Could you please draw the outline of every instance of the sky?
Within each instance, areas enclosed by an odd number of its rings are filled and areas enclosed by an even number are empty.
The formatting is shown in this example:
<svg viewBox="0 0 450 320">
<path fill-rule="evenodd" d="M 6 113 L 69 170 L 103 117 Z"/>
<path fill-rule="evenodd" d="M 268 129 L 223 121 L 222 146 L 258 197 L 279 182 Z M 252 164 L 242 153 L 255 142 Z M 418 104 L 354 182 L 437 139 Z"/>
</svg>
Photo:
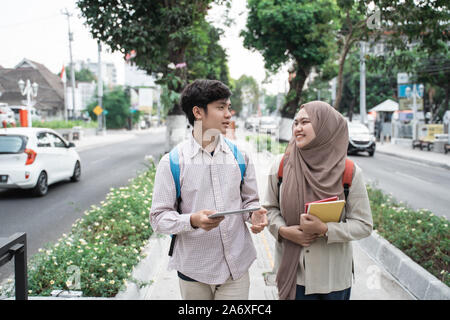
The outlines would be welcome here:
<svg viewBox="0 0 450 320">
<path fill-rule="evenodd" d="M 98 61 L 97 41 L 92 38 L 76 4 L 76 0 L 0 0 L 0 37 L 1 41 L 0 66 L 7 68 L 12 68 L 25 58 L 44 64 L 50 71 L 57 73 L 61 71 L 63 65 L 69 64 L 68 22 L 62 11 L 66 9 L 74 15 L 70 19 L 70 26 L 74 36 L 72 44 L 73 61 L 84 60 Z M 249 51 L 243 47 L 243 40 L 239 36 L 239 32 L 244 28 L 247 15 L 246 0 L 233 0 L 230 15 L 236 21 L 231 28 L 224 28 L 225 32 L 220 42 L 228 54 L 228 64 L 231 78 L 237 79 L 244 74 L 253 76 L 261 84 L 266 75 L 263 58 L 258 52 Z M 117 71 L 118 84 L 122 84 L 124 80 L 124 67 L 123 58 L 120 53 L 111 53 L 106 46 L 103 46 L 102 55 L 102 61 L 115 63 Z M 271 94 L 286 91 L 287 67 L 284 67 L 277 75 L 269 77 L 272 83 L 261 85 Z M 223 8 L 215 6 L 210 11 L 207 19 L 217 26 L 223 26 L 224 19 L 222 15 Z"/>
</svg>

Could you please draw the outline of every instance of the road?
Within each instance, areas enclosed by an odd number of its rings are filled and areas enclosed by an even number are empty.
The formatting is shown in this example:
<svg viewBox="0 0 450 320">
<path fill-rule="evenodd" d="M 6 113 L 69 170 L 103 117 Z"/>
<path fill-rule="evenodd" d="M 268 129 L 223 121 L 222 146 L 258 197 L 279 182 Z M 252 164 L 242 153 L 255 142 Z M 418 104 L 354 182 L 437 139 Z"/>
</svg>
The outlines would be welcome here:
<svg viewBox="0 0 450 320">
<path fill-rule="evenodd" d="M 369 182 L 375 182 L 377 187 L 387 193 L 391 193 L 396 200 L 405 202 L 411 207 L 415 209 L 429 209 L 436 215 L 445 217 L 450 221 L 450 211 L 449 207 L 450 191 L 450 170 L 444 168 L 402 159 L 396 157 L 375 152 L 374 158 L 363 154 L 349 157 L 353 160 L 362 168 L 365 179 Z"/>
<path fill-rule="evenodd" d="M 159 159 L 159 155 L 164 151 L 165 133 L 140 134 L 130 140 L 104 146 L 100 146 L 79 152 L 82 163 L 82 179 L 79 183 L 65 182 L 58 183 L 49 187 L 49 192 L 45 197 L 39 198 L 32 197 L 28 192 L 7 190 L 0 190 L 0 237 L 5 237 L 18 232 L 27 232 L 28 258 L 35 253 L 47 243 L 54 242 L 61 237 L 63 233 L 69 233 L 75 220 L 83 216 L 85 211 L 92 205 L 100 205 L 100 201 L 104 200 L 111 187 L 116 188 L 128 184 L 128 180 L 136 176 L 138 172 L 145 169 L 145 155 L 152 155 L 155 159 Z M 13 261 L 0 268 L 0 283 L 7 277 L 13 277 Z"/>
</svg>

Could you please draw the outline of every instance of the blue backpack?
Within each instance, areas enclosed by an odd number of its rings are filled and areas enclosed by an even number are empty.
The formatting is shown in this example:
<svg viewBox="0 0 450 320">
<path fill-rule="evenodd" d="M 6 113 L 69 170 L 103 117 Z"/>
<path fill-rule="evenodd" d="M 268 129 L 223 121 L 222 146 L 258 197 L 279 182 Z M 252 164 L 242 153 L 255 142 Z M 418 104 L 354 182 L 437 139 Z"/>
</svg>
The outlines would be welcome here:
<svg viewBox="0 0 450 320">
<path fill-rule="evenodd" d="M 171 172 L 173 177 L 176 190 L 176 195 L 178 206 L 181 198 L 180 173 L 180 168 L 178 148 L 174 147 L 169 154 L 170 166 Z M 227 139 L 225 137 L 224 140 L 227 144 L 231 150 L 239 166 L 241 174 L 241 185 L 242 185 L 246 169 L 245 160 L 242 154 L 238 149 L 237 146 Z M 174 246 L 176 237 L 176 235 L 170 235 L 172 236 L 169 252 L 169 256 L 172 256 Z M 178 209 L 179 214 L 181 214 L 180 210 Z"/>
</svg>

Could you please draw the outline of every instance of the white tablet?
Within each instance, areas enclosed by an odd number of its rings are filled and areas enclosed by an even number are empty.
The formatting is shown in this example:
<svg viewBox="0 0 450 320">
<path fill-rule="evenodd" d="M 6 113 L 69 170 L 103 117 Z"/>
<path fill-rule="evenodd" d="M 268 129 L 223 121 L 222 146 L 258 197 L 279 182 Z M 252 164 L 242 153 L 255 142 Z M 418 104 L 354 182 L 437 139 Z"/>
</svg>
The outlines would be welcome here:
<svg viewBox="0 0 450 320">
<path fill-rule="evenodd" d="M 241 209 L 237 210 L 229 211 L 217 212 L 213 214 L 208 216 L 208 218 L 215 218 L 227 215 L 234 214 L 242 214 L 247 212 L 251 212 L 260 210 L 260 206 L 256 208 Z"/>
</svg>

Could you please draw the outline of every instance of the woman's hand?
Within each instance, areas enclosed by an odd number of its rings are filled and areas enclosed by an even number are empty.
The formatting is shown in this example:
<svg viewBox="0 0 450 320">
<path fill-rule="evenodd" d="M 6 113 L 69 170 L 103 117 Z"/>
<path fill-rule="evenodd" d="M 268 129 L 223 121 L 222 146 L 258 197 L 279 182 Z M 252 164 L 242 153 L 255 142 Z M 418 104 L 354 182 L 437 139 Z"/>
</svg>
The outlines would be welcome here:
<svg viewBox="0 0 450 320">
<path fill-rule="evenodd" d="M 261 208 L 260 210 L 252 212 L 251 219 L 252 226 L 250 228 L 253 233 L 256 234 L 262 231 L 268 224 L 267 215 L 267 211 L 265 208 Z"/>
<path fill-rule="evenodd" d="M 300 245 L 304 247 L 307 247 L 318 238 L 318 235 L 314 234 L 309 234 L 301 230 L 299 225 L 295 225 L 291 226 L 279 227 L 279 234 L 284 238 L 290 241 Z"/>
<path fill-rule="evenodd" d="M 328 230 L 328 227 L 326 223 L 324 223 L 318 218 L 310 214 L 304 213 L 300 215 L 300 229 L 304 232 L 310 234 L 321 235 L 325 234 Z"/>
</svg>

